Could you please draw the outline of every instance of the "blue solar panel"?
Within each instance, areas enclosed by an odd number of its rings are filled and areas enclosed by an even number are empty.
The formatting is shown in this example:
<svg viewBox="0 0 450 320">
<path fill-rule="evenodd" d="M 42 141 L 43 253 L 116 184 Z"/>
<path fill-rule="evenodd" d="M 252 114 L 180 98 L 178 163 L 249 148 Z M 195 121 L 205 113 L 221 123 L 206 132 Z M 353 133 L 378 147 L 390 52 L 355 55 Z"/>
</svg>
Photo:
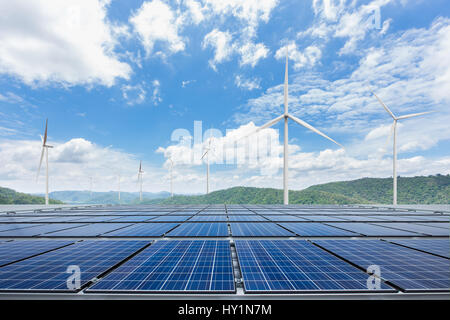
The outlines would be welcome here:
<svg viewBox="0 0 450 320">
<path fill-rule="evenodd" d="M 4 224 L 0 225 L 0 232 L 11 230 L 20 229 L 31 227 L 34 227 L 42 224 L 21 223 L 19 224 Z M 1 232 L 0 235 L 1 237 Z"/>
<path fill-rule="evenodd" d="M 189 221 L 193 221 L 198 222 L 198 221 L 205 222 L 221 222 L 219 221 L 226 222 L 227 220 L 227 216 L 223 215 L 195 215 L 197 216 L 193 216 Z"/>
<path fill-rule="evenodd" d="M 312 221 L 346 221 L 345 219 L 333 216 L 319 215 L 302 215 L 301 217 L 307 220 Z"/>
<path fill-rule="evenodd" d="M 0 237 L 28 237 L 40 235 L 44 234 L 48 232 L 57 231 L 67 229 L 85 225 L 84 224 L 80 224 L 60 223 L 62 224 L 54 223 L 56 224 L 37 225 L 30 227 L 5 231 L 0 232 Z"/>
<path fill-rule="evenodd" d="M 36 240 L 16 240 L 12 241 L 4 242 L 0 243 L 0 266 L 14 262 L 20 260 L 57 248 L 73 243 L 70 241 L 58 241 Z"/>
<path fill-rule="evenodd" d="M 130 226 L 130 224 L 124 223 L 93 223 L 88 225 L 69 229 L 64 230 L 55 232 L 46 233 L 44 236 L 47 237 L 93 237 L 98 236 L 104 233 L 120 229 L 125 227 Z"/>
<path fill-rule="evenodd" d="M 155 216 L 126 216 L 118 218 L 113 218 L 113 222 L 142 222 L 151 220 L 155 218 Z"/>
<path fill-rule="evenodd" d="M 298 222 L 293 223 L 281 223 L 281 225 L 295 233 L 300 236 L 358 236 L 359 234 L 329 226 L 319 223 L 310 222 L 306 223 Z"/>
<path fill-rule="evenodd" d="M 260 216 L 256 215 L 230 215 L 229 218 L 230 223 L 232 220 L 233 222 L 240 221 L 268 221 L 268 220 Z"/>
<path fill-rule="evenodd" d="M 437 227 L 429 226 L 425 224 L 403 223 L 377 223 L 377 225 L 402 230 L 414 232 L 432 236 L 450 236 L 450 229 L 446 229 Z"/>
<path fill-rule="evenodd" d="M 174 240 L 166 241 L 160 240 L 150 246 L 112 272 L 88 289 L 87 292 L 198 292 L 235 292 L 234 281 L 229 242 L 224 240 L 181 240 Z"/>
<path fill-rule="evenodd" d="M 412 248 L 427 252 L 445 257 L 450 258 L 450 239 L 407 239 L 403 240 L 388 240 L 394 243 L 403 245 Z"/>
<path fill-rule="evenodd" d="M 371 265 L 376 265 L 380 267 L 381 274 L 381 278 L 394 284 L 406 291 L 430 291 L 428 290 L 446 291 L 450 291 L 450 260 L 432 255 L 379 240 L 314 240 L 314 242 L 336 254 L 365 269 Z"/>
<path fill-rule="evenodd" d="M 367 282 L 369 275 L 363 272 L 308 242 L 303 240 L 236 240 L 236 249 L 243 278 L 245 291 L 249 293 L 266 292 L 287 292 L 291 291 L 298 292 L 350 291 L 368 291 Z M 393 291 L 393 289 L 381 282 L 380 290 Z"/>
<path fill-rule="evenodd" d="M 304 218 L 292 215 L 265 215 L 264 217 L 272 221 L 293 221 L 297 222 L 304 221 L 309 221 L 305 219 Z"/>
<path fill-rule="evenodd" d="M 152 219 L 152 222 L 161 222 L 165 221 L 170 222 L 181 222 L 185 221 L 191 217 L 192 216 L 184 215 L 186 216 L 176 215 L 172 215 L 168 216 L 163 216 L 157 217 L 154 219 Z"/>
<path fill-rule="evenodd" d="M 178 225 L 178 223 L 139 223 L 125 228 L 103 234 L 102 237 L 159 237 Z"/>
<path fill-rule="evenodd" d="M 0 291 L 75 291 L 67 287 L 67 281 L 70 275 L 67 271 L 68 266 L 75 265 L 79 267 L 81 272 L 80 284 L 82 286 L 128 257 L 147 244 L 149 242 L 141 241 L 98 241 L 90 240 L 77 243 L 21 261 L 0 268 Z"/>
<path fill-rule="evenodd" d="M 420 234 L 416 233 L 389 228 L 373 224 L 365 223 L 358 223 L 326 223 L 329 225 L 339 228 L 369 236 L 417 236 Z"/>
<path fill-rule="evenodd" d="M 244 236 L 253 236 L 251 237 L 260 236 L 293 236 L 294 234 L 286 230 L 274 223 L 266 222 L 268 223 L 262 222 L 258 223 L 230 223 L 231 227 L 232 235 L 237 237 Z"/>
<path fill-rule="evenodd" d="M 202 237 L 207 237 L 211 236 L 215 237 L 228 236 L 228 228 L 226 223 L 216 222 L 218 223 L 184 223 L 179 226 L 168 233 L 167 236 L 174 237 L 193 237 L 197 236 Z"/>
</svg>

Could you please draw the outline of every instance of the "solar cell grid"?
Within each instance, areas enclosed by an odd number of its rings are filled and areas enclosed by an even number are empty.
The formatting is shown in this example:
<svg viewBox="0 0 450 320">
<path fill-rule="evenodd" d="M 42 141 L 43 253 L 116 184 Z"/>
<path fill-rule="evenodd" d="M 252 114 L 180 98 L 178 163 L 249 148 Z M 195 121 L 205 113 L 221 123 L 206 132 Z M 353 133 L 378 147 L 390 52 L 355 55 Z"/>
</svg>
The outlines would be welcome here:
<svg viewBox="0 0 450 320">
<path fill-rule="evenodd" d="M 359 222 L 352 223 L 341 222 L 337 223 L 325 223 L 328 225 L 347 230 L 353 232 L 362 234 L 368 236 L 419 236 L 419 233 L 412 232 L 389 228 L 373 224 Z"/>
<path fill-rule="evenodd" d="M 130 226 L 130 224 L 124 223 L 94 223 L 87 225 L 63 230 L 54 232 L 49 232 L 44 234 L 45 237 L 93 237 L 98 236 L 104 233 L 120 229 L 125 227 Z"/>
<path fill-rule="evenodd" d="M 450 291 L 450 260 L 400 246 L 380 240 L 313 240 L 313 242 L 365 269 L 371 265 L 376 265 L 380 267 L 381 274 L 381 278 L 394 284 L 406 291 L 430 291 L 434 290 L 441 291 Z"/>
<path fill-rule="evenodd" d="M 221 237 L 228 236 L 228 228 L 226 223 L 217 222 L 213 223 L 184 223 L 179 226 L 168 233 L 167 236 L 174 237 Z"/>
<path fill-rule="evenodd" d="M 274 223 L 266 222 L 261 222 L 259 223 L 230 223 L 232 235 L 238 237 L 247 237 L 266 236 L 270 237 L 279 236 L 293 236 L 294 234 L 286 230 Z"/>
<path fill-rule="evenodd" d="M 268 292 L 309 292 L 340 291 L 369 291 L 367 284 L 368 274 L 363 272 L 306 241 L 300 240 L 236 240 L 236 248 L 244 282 L 245 291 L 249 293 Z M 380 290 L 394 291 L 390 287 L 382 283 Z"/>
<path fill-rule="evenodd" d="M 67 280 L 70 275 L 66 272 L 69 265 L 75 265 L 79 267 L 81 272 L 81 277 L 80 281 L 82 286 L 132 254 L 149 243 L 145 241 L 97 241 L 91 240 L 76 243 L 71 245 L 24 260 L 0 268 L 0 291 L 77 291 L 67 287 Z"/>
<path fill-rule="evenodd" d="M 228 219 L 229 218 L 225 215 L 214 215 L 216 216 L 210 215 L 195 215 L 197 216 L 193 216 L 189 221 L 200 222 L 198 221 L 205 222 L 226 222 Z"/>
<path fill-rule="evenodd" d="M 68 223 L 62 224 L 54 223 L 56 224 L 36 225 L 29 227 L 4 231 L 0 232 L 0 237 L 28 237 L 41 235 L 49 232 L 62 230 L 82 226 L 86 224 L 74 224 Z"/>
<path fill-rule="evenodd" d="M 325 225 L 324 224 L 311 222 L 311 223 L 307 222 L 305 223 L 299 222 L 297 223 L 281 223 L 281 225 L 290 230 L 298 235 L 303 236 L 358 236 L 359 234 L 344 230 Z"/>
<path fill-rule="evenodd" d="M 406 239 L 404 240 L 389 240 L 389 242 L 406 246 L 412 248 L 435 254 L 444 257 L 450 258 L 450 239 Z"/>
<path fill-rule="evenodd" d="M 178 223 L 140 223 L 134 225 L 123 228 L 115 231 L 105 233 L 101 236 L 106 237 L 159 237 L 178 225 Z"/>
<path fill-rule="evenodd" d="M 291 215 L 265 215 L 264 217 L 272 221 L 297 221 L 295 222 L 304 221 L 309 221 L 302 217 Z"/>
<path fill-rule="evenodd" d="M 268 220 L 261 216 L 257 215 L 229 215 L 229 219 L 230 223 L 232 221 L 234 222 L 239 221 L 244 221 L 242 222 L 249 221 L 268 221 Z"/>
<path fill-rule="evenodd" d="M 426 225 L 426 224 L 404 223 L 377 223 L 377 225 L 381 226 L 386 227 L 413 232 L 419 233 L 424 235 L 437 236 L 450 236 L 450 229 L 444 228 L 440 228 Z"/>
<path fill-rule="evenodd" d="M 170 241 L 158 241 L 150 246 L 99 281 L 86 291 L 90 292 L 213 292 L 233 292 L 235 289 L 229 242 L 224 240 L 172 240 Z"/>
<path fill-rule="evenodd" d="M 29 240 L 17 240 L 13 241 L 4 242 L 0 243 L 0 266 L 14 262 L 20 260 L 54 249 L 70 244 L 73 241 L 65 241 Z"/>
<path fill-rule="evenodd" d="M 177 215 L 173 215 L 169 216 L 160 216 L 153 219 L 152 218 L 152 222 L 182 222 L 187 220 L 192 217 L 189 215 L 183 215 L 185 216 Z"/>
</svg>

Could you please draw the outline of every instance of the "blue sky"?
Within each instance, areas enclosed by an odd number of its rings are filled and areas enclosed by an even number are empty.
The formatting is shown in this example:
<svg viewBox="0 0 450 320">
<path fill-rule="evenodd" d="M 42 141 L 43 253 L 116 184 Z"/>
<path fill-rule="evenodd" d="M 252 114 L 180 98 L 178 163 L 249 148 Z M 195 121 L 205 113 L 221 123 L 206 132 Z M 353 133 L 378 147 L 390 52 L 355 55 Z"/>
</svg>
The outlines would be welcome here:
<svg viewBox="0 0 450 320">
<path fill-rule="evenodd" d="M 202 121 L 203 131 L 213 127 L 224 134 L 231 129 L 239 136 L 281 114 L 285 48 L 289 48 L 289 107 L 293 114 L 321 130 L 345 146 L 345 151 L 328 141 L 291 122 L 289 135 L 290 153 L 290 188 L 300 189 L 313 184 L 368 176 L 387 177 L 391 174 L 391 147 L 385 145 L 392 120 L 371 94 L 372 89 L 397 115 L 434 110 L 439 112 L 402 122 L 399 127 L 399 175 L 450 174 L 450 131 L 448 127 L 450 92 L 450 8 L 444 0 L 423 1 L 399 0 L 345 1 L 332 0 L 294 1 L 263 0 L 115 1 L 96 0 L 56 2 L 20 1 L 0 1 L 0 87 L 0 185 L 28 192 L 40 192 L 43 186 L 43 176 L 36 184 L 35 179 L 40 150 L 40 138 L 45 120 L 49 117 L 49 142 L 56 147 L 50 151 L 51 190 L 87 189 L 92 175 L 95 190 L 116 190 L 119 174 L 123 190 L 135 191 L 139 159 L 145 164 L 144 189 L 148 191 L 168 190 L 169 155 L 175 160 L 175 193 L 196 193 L 205 191 L 205 166 L 196 154 L 192 159 L 193 146 L 180 145 L 170 138 L 175 129 L 183 128 L 193 134 L 194 121 Z M 273 146 L 275 153 L 257 163 L 223 164 L 212 158 L 212 190 L 238 185 L 281 188 L 282 134 L 280 124 L 265 132 L 277 141 Z M 267 173 L 267 168 L 281 169 Z"/>
</svg>

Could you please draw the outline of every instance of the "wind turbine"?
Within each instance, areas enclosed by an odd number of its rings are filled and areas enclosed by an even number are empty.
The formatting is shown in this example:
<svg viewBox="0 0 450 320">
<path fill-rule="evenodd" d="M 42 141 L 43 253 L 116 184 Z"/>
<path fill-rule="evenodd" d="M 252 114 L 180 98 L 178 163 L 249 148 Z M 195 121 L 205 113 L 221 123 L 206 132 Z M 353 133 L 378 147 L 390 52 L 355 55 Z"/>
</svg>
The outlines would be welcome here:
<svg viewBox="0 0 450 320">
<path fill-rule="evenodd" d="M 268 122 L 260 127 L 251 134 L 256 133 L 264 129 L 272 126 L 284 119 L 284 161 L 283 178 L 284 198 L 283 202 L 285 206 L 289 204 L 288 181 L 288 119 L 292 120 L 298 124 L 316 133 L 338 145 L 343 148 L 343 146 L 320 131 L 304 121 L 294 116 L 288 112 L 288 52 L 286 46 L 285 80 L 284 81 L 284 113 L 278 117 Z"/>
<path fill-rule="evenodd" d="M 410 114 L 402 116 L 396 117 L 393 113 L 382 101 L 373 91 L 372 93 L 390 116 L 393 118 L 393 123 L 391 127 L 391 132 L 389 133 L 388 140 L 389 142 L 389 137 L 393 135 L 393 205 L 397 205 L 397 170 L 396 166 L 397 158 L 396 142 L 397 130 L 397 124 L 398 120 L 401 120 L 419 116 L 427 114 L 434 112 L 435 111 L 430 111 L 426 112 Z"/>
<path fill-rule="evenodd" d="M 206 174 L 206 194 L 209 194 L 209 184 L 210 166 L 209 157 L 209 153 L 211 149 L 211 138 L 209 138 L 208 145 L 208 147 L 203 155 L 202 154 L 201 161 L 206 155 L 206 162 L 207 164 L 206 169 L 207 167 Z"/>
<path fill-rule="evenodd" d="M 140 200 L 142 203 L 142 188 L 143 178 L 142 174 L 145 172 L 142 170 L 142 161 L 140 161 L 140 164 L 138 174 L 138 183 L 140 183 Z"/>
<path fill-rule="evenodd" d="M 46 119 L 45 129 L 44 136 L 42 139 L 42 149 L 41 154 L 40 161 L 37 174 L 36 181 L 38 180 L 42 163 L 43 158 L 45 152 L 46 158 L 46 186 L 45 201 L 45 205 L 49 205 L 49 173 L 48 154 L 48 150 L 49 148 L 53 148 L 53 146 L 47 145 L 47 135 L 48 123 L 48 119 Z"/>
</svg>

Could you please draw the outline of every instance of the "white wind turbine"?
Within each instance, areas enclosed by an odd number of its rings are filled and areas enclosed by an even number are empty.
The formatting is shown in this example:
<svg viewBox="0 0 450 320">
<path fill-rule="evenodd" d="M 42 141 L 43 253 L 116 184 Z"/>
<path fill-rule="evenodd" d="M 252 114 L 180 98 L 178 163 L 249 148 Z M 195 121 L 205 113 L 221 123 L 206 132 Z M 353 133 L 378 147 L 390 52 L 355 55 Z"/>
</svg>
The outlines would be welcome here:
<svg viewBox="0 0 450 320">
<path fill-rule="evenodd" d="M 118 176 L 118 201 L 120 205 L 121 195 L 120 186 L 121 178 L 120 173 Z"/>
<path fill-rule="evenodd" d="M 48 123 L 48 119 L 46 119 L 45 130 L 43 139 L 41 136 L 42 142 L 42 148 L 40 160 L 37 174 L 36 181 L 38 180 L 42 163 L 45 152 L 46 158 L 46 186 L 45 201 L 45 205 L 49 205 L 49 173 L 48 154 L 48 150 L 49 148 L 53 148 L 53 146 L 47 145 L 47 135 Z"/>
<path fill-rule="evenodd" d="M 397 205 L 397 170 L 396 166 L 397 158 L 396 142 L 397 130 L 397 124 L 398 120 L 401 120 L 419 116 L 427 114 L 434 112 L 435 111 L 430 111 L 426 112 L 410 114 L 402 116 L 396 117 L 393 113 L 382 101 L 376 94 L 372 92 L 372 93 L 383 107 L 390 115 L 393 119 L 393 123 L 391 127 L 391 130 L 388 137 L 388 141 L 391 136 L 393 136 L 393 205 Z"/>
<path fill-rule="evenodd" d="M 204 154 L 202 155 L 201 160 L 206 156 L 206 165 L 207 163 L 206 170 L 206 194 L 209 194 L 209 184 L 210 166 L 209 157 L 209 153 L 211 150 L 211 138 L 209 138 L 208 145 L 208 146 Z"/>
<path fill-rule="evenodd" d="M 142 189 L 143 179 L 143 175 L 144 171 L 142 169 L 142 161 L 140 161 L 140 164 L 138 174 L 138 183 L 140 183 L 140 200 L 142 203 Z"/>
<path fill-rule="evenodd" d="M 304 121 L 288 113 L 288 52 L 286 47 L 285 79 L 284 84 L 284 113 L 278 117 L 268 122 L 262 126 L 252 133 L 256 133 L 264 129 L 272 126 L 284 119 L 284 160 L 283 178 L 284 198 L 283 205 L 289 205 L 288 180 L 288 119 L 292 120 L 298 124 L 316 133 L 338 145 L 343 148 L 343 146 L 320 131 Z"/>
</svg>

